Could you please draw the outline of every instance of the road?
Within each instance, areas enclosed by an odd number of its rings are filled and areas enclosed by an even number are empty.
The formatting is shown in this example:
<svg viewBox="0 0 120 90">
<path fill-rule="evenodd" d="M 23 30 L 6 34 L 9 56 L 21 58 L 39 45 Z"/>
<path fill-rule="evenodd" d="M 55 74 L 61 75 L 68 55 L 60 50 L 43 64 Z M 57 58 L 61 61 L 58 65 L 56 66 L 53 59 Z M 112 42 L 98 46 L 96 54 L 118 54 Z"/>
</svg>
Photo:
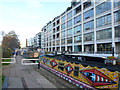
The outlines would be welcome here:
<svg viewBox="0 0 120 90">
<path fill-rule="evenodd" d="M 5 66 L 2 68 L 3 74 L 4 75 L 8 77 L 8 84 L 7 88 L 77 88 L 77 87 L 64 80 L 59 77 L 57 77 L 57 76 L 42 68 L 39 69 L 38 70 L 36 65 L 28 66 L 24 66 L 21 64 L 21 60 L 24 58 L 21 56 L 17 56 L 16 58 L 16 62 L 15 64 L 11 64 L 7 66 Z"/>
</svg>

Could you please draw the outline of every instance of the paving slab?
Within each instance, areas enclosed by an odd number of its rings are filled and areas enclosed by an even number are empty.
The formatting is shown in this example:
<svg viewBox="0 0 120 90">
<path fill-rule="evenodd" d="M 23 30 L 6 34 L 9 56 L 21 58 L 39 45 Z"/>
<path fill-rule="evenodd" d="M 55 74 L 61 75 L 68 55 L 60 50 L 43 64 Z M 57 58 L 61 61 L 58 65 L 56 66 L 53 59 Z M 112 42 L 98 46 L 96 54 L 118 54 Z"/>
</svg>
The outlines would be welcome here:
<svg viewBox="0 0 120 90">
<path fill-rule="evenodd" d="M 24 88 L 21 78 L 11 77 L 9 77 L 8 82 L 8 87 L 6 88 Z"/>
<path fill-rule="evenodd" d="M 31 66 L 23 66 L 21 63 L 21 62 L 23 58 L 24 57 L 18 56 L 16 58 L 16 62 L 18 63 L 12 64 L 11 64 L 8 66 L 3 67 L 3 75 L 8 76 L 8 88 L 24 88 L 26 86 L 28 88 L 57 88 L 51 83 L 49 82 L 51 81 L 49 81 L 43 76 L 35 70 L 36 68 L 37 67 L 33 65 Z M 23 81 L 24 79 L 24 83 Z"/>
</svg>

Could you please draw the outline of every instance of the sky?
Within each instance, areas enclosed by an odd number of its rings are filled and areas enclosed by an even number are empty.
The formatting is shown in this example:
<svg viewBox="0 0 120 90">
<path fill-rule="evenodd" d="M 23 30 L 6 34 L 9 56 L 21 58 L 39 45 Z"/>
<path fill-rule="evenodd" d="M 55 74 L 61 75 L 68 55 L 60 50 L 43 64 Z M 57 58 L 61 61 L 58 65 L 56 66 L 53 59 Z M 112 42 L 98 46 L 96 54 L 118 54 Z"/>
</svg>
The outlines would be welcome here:
<svg viewBox="0 0 120 90">
<path fill-rule="evenodd" d="M 67 7 L 71 6 L 71 0 L 0 0 L 0 31 L 5 31 L 3 32 L 8 33 L 10 31 L 14 30 L 19 37 L 20 41 L 23 46 L 25 46 L 26 39 L 29 39 L 34 37 L 35 35 L 36 34 L 40 32 L 41 30 L 48 22 L 53 20 L 54 18 L 54 17 L 58 16 L 63 13 L 66 9 Z"/>
</svg>

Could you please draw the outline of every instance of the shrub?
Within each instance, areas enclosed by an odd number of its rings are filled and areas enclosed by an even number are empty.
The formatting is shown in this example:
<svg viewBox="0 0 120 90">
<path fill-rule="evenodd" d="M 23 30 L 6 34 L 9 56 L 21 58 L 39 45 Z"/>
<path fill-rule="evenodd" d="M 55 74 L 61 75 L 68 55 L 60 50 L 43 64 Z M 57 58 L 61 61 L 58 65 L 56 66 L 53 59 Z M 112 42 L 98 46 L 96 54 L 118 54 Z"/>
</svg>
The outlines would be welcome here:
<svg viewBox="0 0 120 90">
<path fill-rule="evenodd" d="M 46 50 L 45 54 L 49 54 L 48 50 L 47 52 Z"/>
<path fill-rule="evenodd" d="M 2 54 L 3 58 L 10 58 L 12 54 L 12 50 L 9 48 L 2 48 L 2 52 L 4 52 Z"/>
<path fill-rule="evenodd" d="M 112 60 L 117 59 L 113 56 L 108 56 L 107 58 L 110 60 Z"/>
</svg>

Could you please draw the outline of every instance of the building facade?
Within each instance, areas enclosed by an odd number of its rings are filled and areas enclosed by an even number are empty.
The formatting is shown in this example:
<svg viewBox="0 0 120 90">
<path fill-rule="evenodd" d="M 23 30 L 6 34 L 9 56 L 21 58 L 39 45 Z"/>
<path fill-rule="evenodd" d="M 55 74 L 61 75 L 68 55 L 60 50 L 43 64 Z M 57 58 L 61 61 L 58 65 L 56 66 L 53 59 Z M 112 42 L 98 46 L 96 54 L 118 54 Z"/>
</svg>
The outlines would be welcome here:
<svg viewBox="0 0 120 90">
<path fill-rule="evenodd" d="M 114 50 L 115 53 L 120 53 L 120 0 L 115 0 L 117 1 L 111 0 L 99 0 L 99 2 L 95 2 L 98 0 L 81 0 L 81 2 L 77 2 L 75 5 L 68 9 L 63 13 L 59 16 L 55 17 L 54 20 L 50 21 L 47 25 L 42 28 L 41 41 L 42 50 L 45 51 L 53 52 L 54 51 L 62 52 L 63 51 L 67 51 L 76 53 L 80 52 L 85 53 L 83 52 L 92 53 L 99 53 L 99 54 L 103 53 L 110 54 Z"/>
<path fill-rule="evenodd" d="M 34 48 L 35 49 L 37 50 L 38 48 L 41 49 L 41 32 L 40 32 L 36 34 L 34 38 L 34 46 L 33 44 Z"/>
</svg>

